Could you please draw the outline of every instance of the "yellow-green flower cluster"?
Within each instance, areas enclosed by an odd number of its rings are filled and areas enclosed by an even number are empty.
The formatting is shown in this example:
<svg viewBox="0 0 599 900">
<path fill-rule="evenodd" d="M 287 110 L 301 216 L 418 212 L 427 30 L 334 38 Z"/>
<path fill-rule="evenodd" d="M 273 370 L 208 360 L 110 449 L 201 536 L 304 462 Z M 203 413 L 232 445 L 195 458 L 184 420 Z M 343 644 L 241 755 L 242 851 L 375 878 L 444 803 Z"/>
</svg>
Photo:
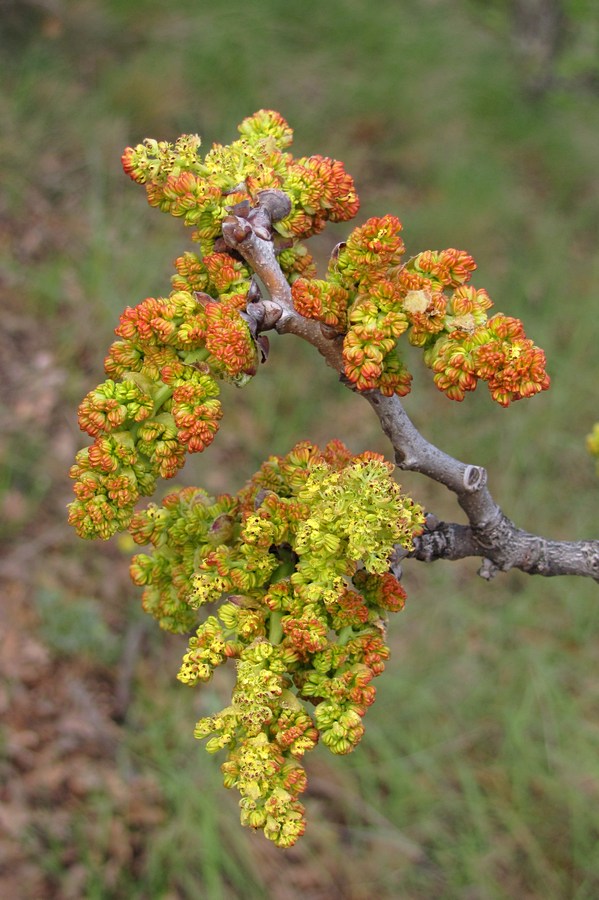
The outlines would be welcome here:
<svg viewBox="0 0 599 900">
<path fill-rule="evenodd" d="M 226 494 L 211 499 L 203 489 L 188 487 L 165 496 L 161 506 L 153 504 L 135 514 L 129 526 L 129 532 L 138 545 L 152 544 L 152 553 L 138 553 L 132 560 L 130 572 L 134 583 L 143 587 L 142 604 L 145 611 L 156 618 L 161 628 L 176 633 L 189 632 L 197 623 L 197 611 L 188 604 L 194 574 L 200 562 L 209 551 L 229 538 L 234 528 L 238 505 L 234 497 Z"/>
<path fill-rule="evenodd" d="M 305 484 L 297 495 L 298 501 L 309 506 L 310 515 L 297 530 L 294 549 L 302 556 L 303 566 L 307 557 L 311 557 L 311 570 L 321 568 L 323 560 L 331 567 L 336 557 L 342 557 L 353 563 L 361 559 L 367 571 L 380 574 L 387 571 L 389 556 L 395 544 L 408 545 L 415 530 L 414 508 L 412 502 L 403 496 L 399 486 L 389 477 L 393 467 L 382 459 L 375 456 L 352 463 L 338 472 L 331 472 L 330 466 L 325 463 L 314 465 Z M 356 497 L 360 498 L 360 517 L 355 516 Z"/>
<path fill-rule="evenodd" d="M 298 797 L 308 783 L 298 760 L 320 740 L 335 754 L 350 753 L 364 733 L 362 718 L 376 695 L 371 680 L 382 672 L 388 653 L 384 637 L 386 614 L 403 608 L 405 593 L 388 566 L 395 545 L 409 548 L 414 534 L 422 528 L 422 513 L 392 479 L 392 467 L 376 454 L 353 455 L 337 440 L 322 449 L 303 441 L 283 457 L 271 457 L 236 497 L 225 495 L 212 499 L 199 489 L 187 488 L 169 495 L 160 508 L 153 505 L 135 516 L 129 529 L 138 544 L 152 544 L 152 551 L 135 556 L 131 577 L 144 588 L 143 606 L 165 628 L 178 632 L 193 629 L 178 677 L 186 685 L 207 683 L 216 668 L 230 659 L 237 660 L 237 680 L 229 707 L 198 722 L 195 736 L 208 738 L 208 751 L 226 749 L 225 784 L 240 791 L 241 822 L 262 831 L 279 846 L 289 846 L 304 832 L 304 811 Z M 208 603 L 216 605 L 213 615 L 202 614 Z"/>
<path fill-rule="evenodd" d="M 205 747 L 210 753 L 226 748 L 229 756 L 222 767 L 225 786 L 236 788 L 240 794 L 241 823 L 256 829 L 262 829 L 267 837 L 281 847 L 291 846 L 305 831 L 304 808 L 297 798 L 307 785 L 305 774 L 298 760 L 316 745 L 318 733 L 311 719 L 290 689 L 291 679 L 286 670 L 288 665 L 287 654 L 281 647 L 259 639 L 241 652 L 237 668 L 237 682 L 233 691 L 231 705 L 218 714 L 199 720 L 194 733 L 198 739 L 209 738 Z"/>
<path fill-rule="evenodd" d="M 189 686 L 208 682 L 216 668 L 232 658 L 237 661 L 237 679 L 229 707 L 198 722 L 195 736 L 206 739 L 209 752 L 225 749 L 228 757 L 223 766 L 225 785 L 239 790 L 242 823 L 261 830 L 279 846 L 290 846 L 305 829 L 304 810 L 298 798 L 308 783 L 299 759 L 320 740 L 335 754 L 350 753 L 364 733 L 362 718 L 376 695 L 371 680 L 382 672 L 389 652 L 383 635 L 386 614 L 403 608 L 405 593 L 388 566 L 395 545 L 410 548 L 413 535 L 422 528 L 422 513 L 392 479 L 392 467 L 375 453 L 353 456 L 343 444 L 334 440 L 322 450 L 306 441 L 295 446 L 285 457 L 271 456 L 235 498 L 227 494 L 213 499 L 200 489 L 188 488 L 169 494 L 160 508 L 152 504 L 134 517 L 129 530 L 137 543 L 151 545 L 151 551 L 135 556 L 130 570 L 135 583 L 144 587 L 143 606 L 166 629 L 177 632 L 193 630 L 177 678 Z M 214 614 L 202 614 L 208 603 L 215 606 Z"/>
<path fill-rule="evenodd" d="M 590 454 L 597 458 L 597 470 L 599 475 L 599 423 L 595 423 L 591 432 L 587 437 L 586 441 L 588 450 Z"/>
</svg>

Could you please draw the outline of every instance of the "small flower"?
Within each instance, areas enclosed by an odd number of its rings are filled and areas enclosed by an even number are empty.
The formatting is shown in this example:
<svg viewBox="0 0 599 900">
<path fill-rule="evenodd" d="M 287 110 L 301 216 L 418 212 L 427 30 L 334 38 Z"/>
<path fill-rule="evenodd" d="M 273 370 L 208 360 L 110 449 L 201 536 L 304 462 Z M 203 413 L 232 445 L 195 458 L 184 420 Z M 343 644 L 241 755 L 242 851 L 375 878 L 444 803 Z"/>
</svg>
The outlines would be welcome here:
<svg viewBox="0 0 599 900">
<path fill-rule="evenodd" d="M 299 278 L 292 284 L 292 293 L 294 305 L 297 311 L 306 318 L 316 319 L 343 332 L 347 326 L 347 310 L 350 293 L 342 287 L 330 282 L 313 279 Z"/>
<path fill-rule="evenodd" d="M 211 284 L 214 285 L 219 295 L 238 293 L 246 294 L 252 273 L 246 265 L 228 252 L 218 252 L 203 256 L 203 264 L 209 276 Z"/>
<path fill-rule="evenodd" d="M 418 254 L 410 260 L 408 267 L 411 271 L 425 276 L 434 285 L 445 287 L 449 286 L 457 287 L 469 281 L 472 273 L 476 269 L 476 265 L 472 257 L 464 251 L 451 248 L 443 251 L 424 251 Z"/>
<path fill-rule="evenodd" d="M 177 677 L 182 682 L 191 685 L 201 682 L 207 682 L 211 678 L 215 668 L 221 664 L 228 658 L 226 634 L 218 621 L 214 616 L 210 616 L 197 630 L 195 636 L 189 639 L 189 645 Z"/>
<path fill-rule="evenodd" d="M 248 326 L 240 315 L 234 297 L 227 303 L 207 303 L 205 308 L 207 321 L 206 346 L 214 358 L 217 366 L 229 376 L 233 378 L 240 375 L 254 375 L 257 369 L 257 351 Z"/>
<path fill-rule="evenodd" d="M 113 380 L 108 380 L 89 393 L 79 406 L 79 423 L 81 428 L 93 436 L 103 431 L 108 432 L 120 429 L 126 421 L 139 422 L 150 416 L 153 412 L 154 398 L 133 381 L 126 381 L 116 384 Z"/>
<path fill-rule="evenodd" d="M 347 288 L 354 284 L 359 284 L 364 288 L 382 278 L 389 277 L 400 264 L 405 249 L 400 234 L 402 224 L 395 216 L 387 215 L 382 217 L 373 217 L 352 231 L 345 243 L 341 245 L 339 252 L 331 261 L 329 268 L 330 276 L 339 278 Z"/>
<path fill-rule="evenodd" d="M 330 751 L 338 755 L 343 755 L 352 751 L 359 742 L 364 733 L 364 728 L 361 717 L 351 702 L 340 703 L 330 700 L 325 700 L 315 708 L 314 715 L 316 724 L 319 730 L 322 742 L 327 746 Z"/>
<path fill-rule="evenodd" d="M 263 109 L 244 119 L 238 127 L 240 134 L 252 142 L 271 137 L 279 148 L 284 148 L 290 145 L 293 139 L 293 131 L 283 117 L 276 111 Z"/>
<path fill-rule="evenodd" d="M 177 258 L 174 263 L 177 274 L 171 278 L 174 289 L 179 291 L 198 292 L 204 292 L 209 293 L 210 280 L 210 276 L 202 259 L 196 254 L 187 250 L 183 255 Z"/>
<path fill-rule="evenodd" d="M 288 194 L 292 202 L 292 210 L 289 215 L 275 224 L 275 230 L 283 236 L 303 239 L 319 232 L 323 229 L 327 221 L 344 221 L 352 218 L 359 210 L 359 200 L 356 193 L 353 180 L 341 162 L 320 156 L 305 157 L 290 163 L 287 167 L 281 188 Z"/>
</svg>

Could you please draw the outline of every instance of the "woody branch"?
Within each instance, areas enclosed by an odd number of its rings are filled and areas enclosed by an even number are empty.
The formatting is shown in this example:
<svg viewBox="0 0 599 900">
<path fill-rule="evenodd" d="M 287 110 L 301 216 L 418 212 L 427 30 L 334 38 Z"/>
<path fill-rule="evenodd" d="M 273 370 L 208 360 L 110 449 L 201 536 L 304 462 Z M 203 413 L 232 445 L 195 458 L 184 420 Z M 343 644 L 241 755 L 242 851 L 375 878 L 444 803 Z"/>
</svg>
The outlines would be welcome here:
<svg viewBox="0 0 599 900">
<path fill-rule="evenodd" d="M 438 521 L 434 515 L 428 515 L 426 529 L 415 541 L 410 557 L 428 562 L 439 559 L 454 560 L 470 557 L 482 557 L 483 561 L 479 574 L 488 579 L 498 572 L 516 568 L 527 573 L 547 576 L 578 575 L 599 580 L 599 540 L 569 542 L 552 540 L 521 530 L 503 513 L 487 488 L 487 474 L 485 468 L 466 464 L 450 456 L 426 440 L 412 423 L 398 396 L 386 397 L 377 390 L 361 392 L 376 413 L 383 430 L 391 442 L 399 468 L 420 473 L 443 485 L 455 494 L 468 519 L 468 525 Z M 343 380 L 342 338 L 322 324 L 302 317 L 294 308 L 290 287 L 278 263 L 271 235 L 271 222 L 285 215 L 286 195 L 279 191 L 264 191 L 257 206 L 247 215 L 231 215 L 223 222 L 223 237 L 228 247 L 242 256 L 267 289 L 269 296 L 250 303 L 247 312 L 254 335 L 274 328 L 280 334 L 295 334 L 315 346 L 328 364 L 338 372 Z"/>
</svg>

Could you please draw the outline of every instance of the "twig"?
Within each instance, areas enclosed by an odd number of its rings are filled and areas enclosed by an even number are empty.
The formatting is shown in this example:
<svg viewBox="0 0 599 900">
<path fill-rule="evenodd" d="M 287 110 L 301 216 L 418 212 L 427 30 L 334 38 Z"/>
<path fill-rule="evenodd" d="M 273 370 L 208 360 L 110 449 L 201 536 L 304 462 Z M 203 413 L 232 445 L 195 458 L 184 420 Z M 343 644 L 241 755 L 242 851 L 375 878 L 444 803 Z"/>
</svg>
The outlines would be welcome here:
<svg viewBox="0 0 599 900">
<path fill-rule="evenodd" d="M 469 526 L 438 522 L 429 516 L 427 529 L 416 540 L 412 558 L 428 562 L 440 559 L 453 560 L 476 556 L 484 557 L 479 574 L 488 579 L 500 571 L 516 568 L 527 573 L 547 576 L 576 575 L 599 580 L 599 541 L 554 541 L 522 530 L 506 517 L 487 488 L 487 474 L 485 468 L 460 462 L 428 442 L 415 427 L 397 396 L 387 397 L 376 391 L 361 392 L 375 412 L 394 450 L 396 463 L 399 468 L 420 473 L 443 485 L 455 494 L 468 519 Z M 251 217 L 230 215 L 223 224 L 223 236 L 228 247 L 242 255 L 269 292 L 269 297 L 252 304 L 252 319 L 258 332 L 275 328 L 277 332 L 295 334 L 316 347 L 328 364 L 338 372 L 343 380 L 342 338 L 330 334 L 329 330 L 316 321 L 304 318 L 294 308 L 290 287 L 277 261 L 274 245 L 264 229 L 264 218 L 268 222 L 269 204 L 260 205 L 260 228 L 253 229 Z M 281 192 L 269 191 L 270 196 Z"/>
</svg>

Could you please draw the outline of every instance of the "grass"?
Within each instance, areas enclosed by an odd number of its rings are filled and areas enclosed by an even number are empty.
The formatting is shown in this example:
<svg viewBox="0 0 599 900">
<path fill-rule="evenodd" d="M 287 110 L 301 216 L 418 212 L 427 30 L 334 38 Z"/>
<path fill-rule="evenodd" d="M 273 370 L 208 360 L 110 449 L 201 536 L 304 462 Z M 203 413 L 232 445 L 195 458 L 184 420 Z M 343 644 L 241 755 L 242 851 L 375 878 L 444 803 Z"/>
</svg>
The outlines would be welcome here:
<svg viewBox="0 0 599 900">
<path fill-rule="evenodd" d="M 123 178 L 117 161 L 124 146 L 148 136 L 171 139 L 184 131 L 200 131 L 207 141 L 232 139 L 237 121 L 262 106 L 279 109 L 296 129 L 296 153 L 320 152 L 341 158 L 358 181 L 364 216 L 392 211 L 403 219 L 408 250 L 464 245 L 480 263 L 476 283 L 487 287 L 499 310 L 523 317 L 527 330 L 548 353 L 552 391 L 502 412 L 481 391 L 458 406 L 436 394 L 415 356 L 415 388 L 405 405 L 424 434 L 449 452 L 488 467 L 492 488 L 507 514 L 527 529 L 566 539 L 596 534 L 596 478 L 583 441 L 597 415 L 596 368 L 599 191 L 595 160 L 599 123 L 596 98 L 583 91 L 556 91 L 532 103 L 499 16 L 489 23 L 470 3 L 423 0 L 402 6 L 383 0 L 374 9 L 361 3 L 245 4 L 235 0 L 219 8 L 184 0 L 171 7 L 152 1 L 89 3 L 72 0 L 67 12 L 42 14 L 10 35 L 0 148 L 4 162 L 0 258 L 11 306 L 37 325 L 36 341 L 64 373 L 59 425 L 73 444 L 76 402 L 101 376 L 102 359 L 120 309 L 168 288 L 171 260 L 189 244 L 179 224 L 146 207 L 143 192 Z M 348 759 L 332 760 L 319 748 L 310 764 L 309 830 L 302 849 L 282 855 L 239 828 L 234 800 L 221 788 L 218 766 L 192 738 L 193 721 L 219 692 L 188 693 L 174 681 L 180 643 L 156 635 L 143 654 L 118 765 L 123 780 L 149 779 L 164 815 L 141 830 L 126 819 L 133 857 L 119 857 L 114 833 L 123 805 L 108 789 L 81 806 L 70 830 L 80 881 L 64 872 L 63 845 L 48 844 L 37 865 L 52 874 L 57 896 L 183 898 L 378 897 L 589 900 L 599 892 L 593 861 L 599 856 L 599 732 L 595 655 L 599 618 L 595 585 L 572 579 L 543 580 L 511 573 L 488 585 L 475 577 L 476 560 L 453 566 L 405 566 L 410 605 L 391 627 L 393 653 L 360 748 Z M 223 430 L 212 451 L 184 476 L 215 491 L 235 490 L 269 452 L 284 452 L 301 437 L 321 442 L 338 436 L 354 448 L 388 449 L 366 405 L 336 384 L 314 353 L 285 339 L 274 341 L 267 369 L 245 390 L 226 389 Z M 62 516 L 68 462 L 46 433 L 57 424 L 27 422 L 27 453 L 14 423 L 0 445 L 2 498 L 22 495 L 27 503 L 19 527 Z M 70 655 L 56 622 L 68 618 L 67 588 L 58 578 L 42 587 L 42 637 Z M 408 488 L 442 516 L 458 515 L 447 492 L 406 475 Z M 85 576 L 75 630 L 98 625 L 95 581 Z M 72 543 L 81 571 L 102 578 L 102 564 L 88 562 L 100 550 Z M 338 229 L 316 244 L 322 261 L 339 236 Z"/>
</svg>

